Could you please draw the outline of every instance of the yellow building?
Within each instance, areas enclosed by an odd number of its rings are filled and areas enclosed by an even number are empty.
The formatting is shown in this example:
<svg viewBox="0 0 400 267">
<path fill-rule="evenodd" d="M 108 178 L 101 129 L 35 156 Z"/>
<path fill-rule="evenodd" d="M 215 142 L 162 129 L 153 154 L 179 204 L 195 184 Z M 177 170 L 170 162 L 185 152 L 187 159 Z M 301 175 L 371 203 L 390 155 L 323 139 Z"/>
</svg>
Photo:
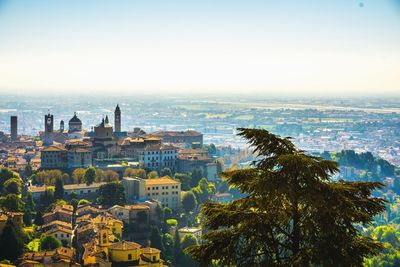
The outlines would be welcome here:
<svg viewBox="0 0 400 267">
<path fill-rule="evenodd" d="M 113 234 L 120 238 L 122 237 L 123 226 L 123 222 L 121 220 L 115 219 L 112 215 L 108 214 L 99 214 L 99 215 L 92 219 L 92 223 L 97 227 L 101 225 L 104 225 L 111 229 Z"/>
<path fill-rule="evenodd" d="M 146 188 L 145 192 L 147 197 L 153 199 L 157 200 L 161 203 L 162 207 L 168 207 L 175 210 L 180 208 L 181 196 L 181 183 L 175 180 L 174 180 L 167 176 L 155 179 L 146 179 L 145 182 Z"/>
<path fill-rule="evenodd" d="M 132 242 L 124 241 L 120 241 L 109 246 L 109 261 L 116 265 L 118 264 L 126 266 L 139 267 L 143 266 L 154 267 L 161 267 L 165 266 L 162 259 L 160 257 L 160 250 L 153 248 L 142 248 L 139 244 Z"/>
</svg>

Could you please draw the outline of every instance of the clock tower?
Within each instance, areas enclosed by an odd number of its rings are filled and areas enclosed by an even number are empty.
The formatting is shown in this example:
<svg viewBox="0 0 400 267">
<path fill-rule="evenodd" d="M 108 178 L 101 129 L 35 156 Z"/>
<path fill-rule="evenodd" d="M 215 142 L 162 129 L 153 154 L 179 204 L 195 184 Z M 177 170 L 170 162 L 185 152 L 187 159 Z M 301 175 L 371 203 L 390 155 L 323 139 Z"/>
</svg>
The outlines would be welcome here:
<svg viewBox="0 0 400 267">
<path fill-rule="evenodd" d="M 45 115 L 45 126 L 44 141 L 44 145 L 51 145 L 53 142 L 53 136 L 54 122 L 54 118 L 52 114 L 48 113 L 49 114 Z"/>
<path fill-rule="evenodd" d="M 121 112 L 118 104 L 117 104 L 114 114 L 114 122 L 115 132 L 121 132 Z"/>
</svg>

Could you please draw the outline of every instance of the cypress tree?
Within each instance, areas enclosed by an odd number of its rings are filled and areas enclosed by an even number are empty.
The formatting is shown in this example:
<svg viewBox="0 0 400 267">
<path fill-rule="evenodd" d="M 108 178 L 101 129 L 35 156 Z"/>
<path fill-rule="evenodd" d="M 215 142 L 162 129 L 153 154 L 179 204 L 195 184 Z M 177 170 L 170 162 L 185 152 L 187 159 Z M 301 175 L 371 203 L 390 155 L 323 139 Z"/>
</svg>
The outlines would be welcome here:
<svg viewBox="0 0 400 267">
<path fill-rule="evenodd" d="M 14 261 L 22 254 L 24 247 L 24 243 L 18 235 L 13 224 L 9 221 L 8 221 L 5 226 L 3 230 L 3 232 L 0 238 L 0 260 L 7 259 L 13 262 Z"/>
</svg>

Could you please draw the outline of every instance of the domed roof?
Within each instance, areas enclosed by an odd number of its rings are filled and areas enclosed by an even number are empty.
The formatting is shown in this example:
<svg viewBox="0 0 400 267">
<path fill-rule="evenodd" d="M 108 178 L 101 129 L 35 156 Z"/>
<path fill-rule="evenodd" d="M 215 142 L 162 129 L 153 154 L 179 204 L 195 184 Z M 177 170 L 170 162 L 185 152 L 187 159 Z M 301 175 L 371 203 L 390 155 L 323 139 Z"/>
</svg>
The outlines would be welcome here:
<svg viewBox="0 0 400 267">
<path fill-rule="evenodd" d="M 80 123 L 80 124 L 82 123 L 80 119 L 77 117 L 76 112 L 75 112 L 73 117 L 69 120 L 70 125 L 71 123 L 76 124 Z"/>
</svg>

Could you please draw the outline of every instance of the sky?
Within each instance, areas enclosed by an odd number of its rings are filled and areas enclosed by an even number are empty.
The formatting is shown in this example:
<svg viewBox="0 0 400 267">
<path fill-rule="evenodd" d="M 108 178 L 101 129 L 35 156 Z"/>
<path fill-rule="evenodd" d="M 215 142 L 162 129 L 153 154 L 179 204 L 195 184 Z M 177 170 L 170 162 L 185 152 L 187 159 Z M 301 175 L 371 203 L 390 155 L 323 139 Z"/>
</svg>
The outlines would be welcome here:
<svg viewBox="0 0 400 267">
<path fill-rule="evenodd" d="M 152 0 L 106 1 L 72 0 L 64 1 L 0 0 L 0 94 L 87 94 L 91 95 L 184 94 L 251 94 L 301 96 L 322 96 L 361 95 L 400 96 L 400 0 L 309 0 L 305 1 L 291 0 L 198 0 Z"/>
</svg>

